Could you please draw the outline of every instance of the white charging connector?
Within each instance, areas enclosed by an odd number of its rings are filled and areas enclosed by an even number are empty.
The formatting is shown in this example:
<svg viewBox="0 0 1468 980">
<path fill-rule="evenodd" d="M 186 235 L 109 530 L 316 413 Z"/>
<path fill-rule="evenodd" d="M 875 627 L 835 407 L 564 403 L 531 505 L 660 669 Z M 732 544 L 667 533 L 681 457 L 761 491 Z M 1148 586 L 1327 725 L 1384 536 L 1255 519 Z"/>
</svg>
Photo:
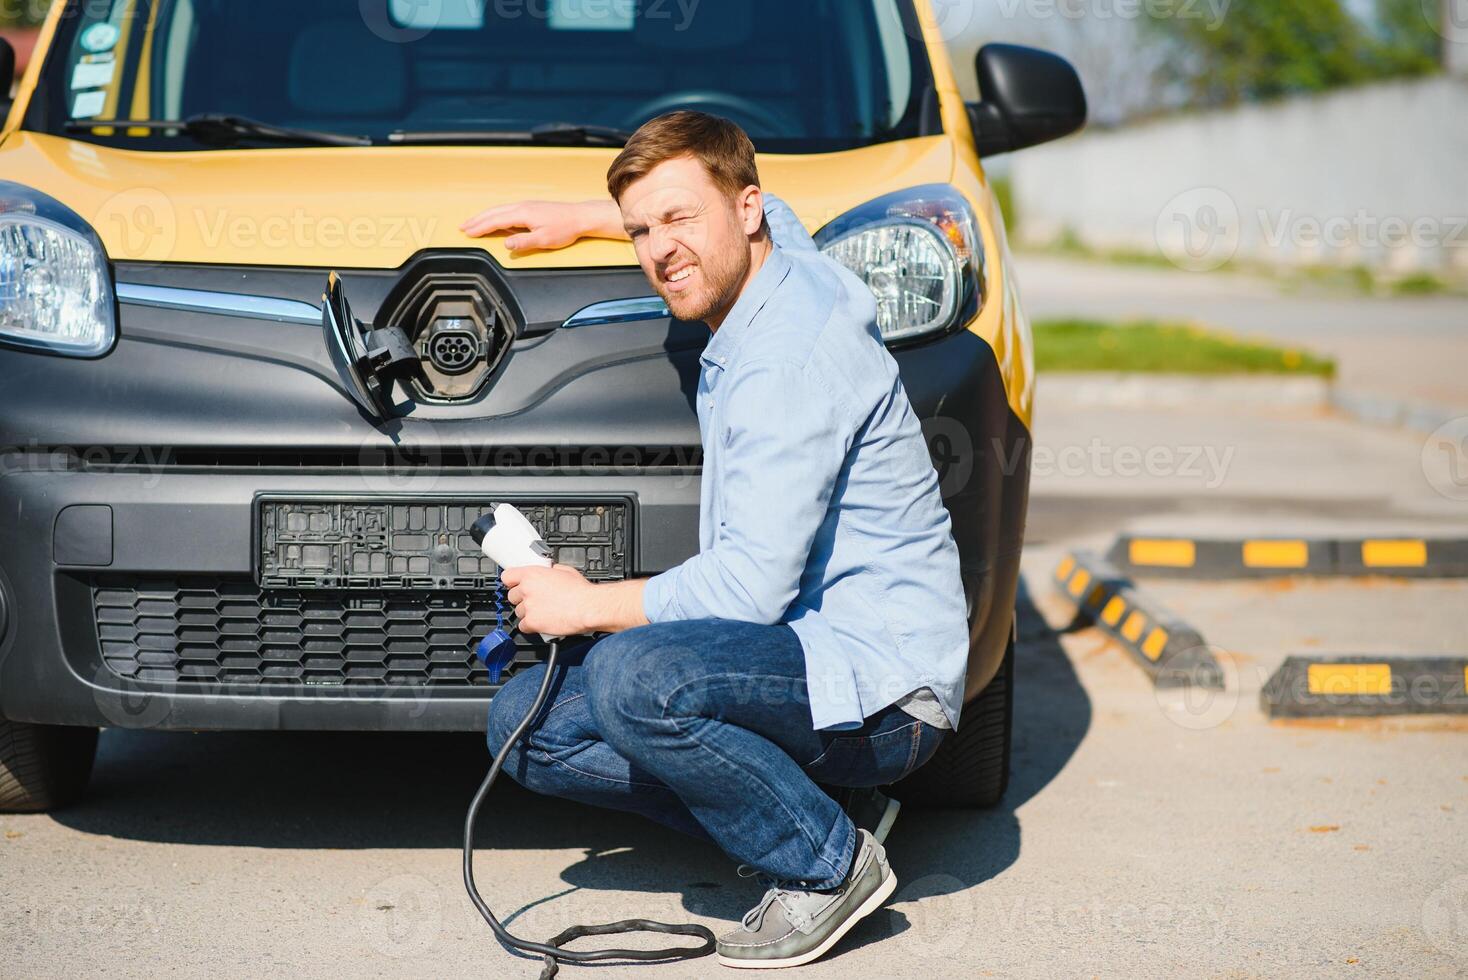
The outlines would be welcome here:
<svg viewBox="0 0 1468 980">
<path fill-rule="evenodd" d="M 471 536 L 486 555 L 501 568 L 509 568 L 530 566 L 549 567 L 553 564 L 551 553 L 538 530 L 519 510 L 509 503 L 500 503 L 495 506 L 491 513 L 483 516 L 470 528 Z"/>
<path fill-rule="evenodd" d="M 551 552 L 538 530 L 519 510 L 509 503 L 499 503 L 492 510 L 474 523 L 470 530 L 471 536 L 486 555 L 501 569 L 531 566 L 550 567 L 554 564 Z M 541 636 L 546 641 L 560 638 L 546 635 Z"/>
</svg>

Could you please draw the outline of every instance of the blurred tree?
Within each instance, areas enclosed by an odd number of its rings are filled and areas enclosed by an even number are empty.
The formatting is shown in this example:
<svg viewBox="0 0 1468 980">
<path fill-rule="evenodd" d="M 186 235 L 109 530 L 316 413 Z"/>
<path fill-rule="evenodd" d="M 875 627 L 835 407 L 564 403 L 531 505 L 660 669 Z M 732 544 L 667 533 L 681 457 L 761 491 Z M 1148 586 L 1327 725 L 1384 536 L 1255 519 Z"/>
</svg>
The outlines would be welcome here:
<svg viewBox="0 0 1468 980">
<path fill-rule="evenodd" d="M 1442 39 L 1431 18 L 1431 8 L 1422 0 L 1375 0 L 1374 32 L 1378 41 L 1378 59 L 1381 70 L 1387 75 L 1431 73 L 1439 63 Z"/>
<path fill-rule="evenodd" d="M 1434 34 L 1419 0 L 1377 0 L 1352 4 L 1355 14 L 1340 0 L 1239 0 L 1216 22 L 1181 17 L 1155 18 L 1150 22 L 1171 44 L 1168 74 L 1188 85 L 1193 105 L 1223 105 L 1322 90 L 1394 76 L 1428 74 L 1436 69 Z"/>
</svg>

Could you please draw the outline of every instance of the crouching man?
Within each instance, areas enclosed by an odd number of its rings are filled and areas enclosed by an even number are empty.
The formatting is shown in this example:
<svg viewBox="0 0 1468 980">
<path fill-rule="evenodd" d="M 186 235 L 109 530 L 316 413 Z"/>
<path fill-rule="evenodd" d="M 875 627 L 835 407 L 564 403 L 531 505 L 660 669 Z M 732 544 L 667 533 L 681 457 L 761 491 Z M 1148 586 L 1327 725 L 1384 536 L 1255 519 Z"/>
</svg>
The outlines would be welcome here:
<svg viewBox="0 0 1468 980">
<path fill-rule="evenodd" d="M 708 115 L 682 112 L 654 119 L 637 132 L 607 173 L 612 203 L 512 205 L 487 211 L 464 225 L 471 235 L 519 228 L 509 247 L 557 248 L 584 236 L 630 237 L 645 275 L 677 319 L 707 323 L 712 335 L 701 359 L 696 401 L 703 448 L 699 554 L 648 580 L 593 585 L 569 567 L 506 569 L 502 580 L 527 632 L 565 635 L 610 633 L 558 668 L 545 711 L 504 769 L 529 790 L 636 813 L 715 843 L 769 889 L 716 950 L 723 964 L 741 967 L 791 967 L 817 959 L 891 895 L 897 884 L 881 843 L 892 814 L 868 813 L 873 788 L 894 782 L 923 764 L 958 720 L 969 643 L 958 555 L 922 431 L 877 328 L 875 299 L 866 284 L 820 253 L 788 207 L 761 192 L 753 144 L 737 125 Z M 496 753 L 533 702 L 544 667 L 518 673 L 492 701 L 487 740 Z M 856 788 L 844 808 L 822 786 Z"/>
</svg>

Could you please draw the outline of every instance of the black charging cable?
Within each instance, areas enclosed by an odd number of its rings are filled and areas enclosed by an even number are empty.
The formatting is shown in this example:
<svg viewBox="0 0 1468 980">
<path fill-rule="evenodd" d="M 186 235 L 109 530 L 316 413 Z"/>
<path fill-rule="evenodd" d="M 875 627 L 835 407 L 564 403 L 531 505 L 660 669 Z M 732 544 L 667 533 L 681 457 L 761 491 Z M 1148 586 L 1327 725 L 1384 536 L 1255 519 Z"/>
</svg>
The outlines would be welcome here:
<svg viewBox="0 0 1468 980">
<path fill-rule="evenodd" d="M 544 966 L 539 980 L 551 980 L 558 972 L 559 962 L 586 963 L 607 960 L 650 961 L 678 961 L 703 957 L 714 951 L 716 940 L 711 930 L 696 924 L 667 924 L 644 919 L 633 919 L 600 925 L 572 926 L 544 943 L 522 940 L 510 934 L 490 910 L 476 887 L 473 868 L 473 834 L 480 808 L 513 747 L 522 739 L 544 706 L 554 677 L 559 649 L 558 641 L 550 640 L 545 675 L 532 706 L 494 758 L 488 773 L 471 801 L 465 821 L 463 844 L 463 879 L 471 901 L 504 946 L 544 957 Z M 642 950 L 626 949 L 566 950 L 562 946 L 583 937 L 640 932 L 680 935 L 703 939 L 700 946 Z M 520 631 L 517 625 L 511 635 Z"/>
</svg>

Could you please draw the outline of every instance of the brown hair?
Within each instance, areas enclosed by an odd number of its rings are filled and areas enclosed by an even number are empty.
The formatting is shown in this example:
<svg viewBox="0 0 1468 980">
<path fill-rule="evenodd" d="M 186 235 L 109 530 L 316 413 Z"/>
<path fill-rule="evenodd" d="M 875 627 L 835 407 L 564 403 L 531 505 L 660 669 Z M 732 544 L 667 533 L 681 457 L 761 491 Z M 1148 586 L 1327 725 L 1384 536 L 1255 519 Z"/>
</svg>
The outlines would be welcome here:
<svg viewBox="0 0 1468 980">
<path fill-rule="evenodd" d="M 664 162 L 689 155 L 701 162 L 716 185 L 732 198 L 747 187 L 760 184 L 752 141 L 738 125 L 726 119 L 695 111 L 682 110 L 659 116 L 646 123 L 633 135 L 608 171 L 607 186 L 612 197 L 618 201 L 626 188 Z"/>
</svg>

